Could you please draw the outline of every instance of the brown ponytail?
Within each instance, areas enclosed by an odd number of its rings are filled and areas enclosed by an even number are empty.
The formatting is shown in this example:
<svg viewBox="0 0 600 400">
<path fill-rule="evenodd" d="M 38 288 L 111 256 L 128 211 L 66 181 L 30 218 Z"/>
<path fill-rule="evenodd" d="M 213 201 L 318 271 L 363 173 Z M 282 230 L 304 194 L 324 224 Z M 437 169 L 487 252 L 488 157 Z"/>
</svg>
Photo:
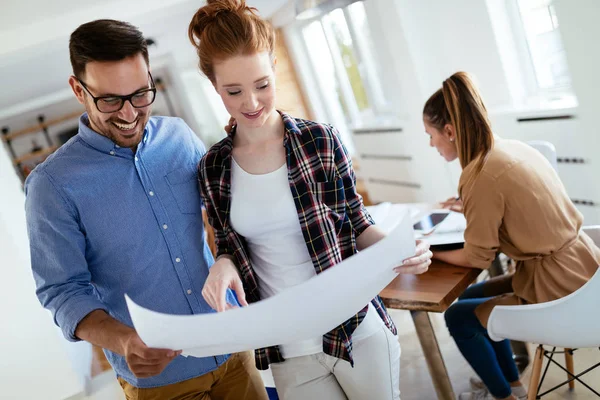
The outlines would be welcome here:
<svg viewBox="0 0 600 400">
<path fill-rule="evenodd" d="M 465 72 L 457 72 L 443 82 L 443 86 L 430 97 L 424 106 L 423 114 L 430 124 L 441 131 L 447 123 L 454 127 L 456 134 L 456 142 L 459 161 L 463 169 L 472 162 L 476 162 L 474 177 L 482 170 L 486 155 L 493 148 L 494 140 L 490 122 L 488 118 L 487 111 L 480 94 L 469 74 Z"/>
</svg>

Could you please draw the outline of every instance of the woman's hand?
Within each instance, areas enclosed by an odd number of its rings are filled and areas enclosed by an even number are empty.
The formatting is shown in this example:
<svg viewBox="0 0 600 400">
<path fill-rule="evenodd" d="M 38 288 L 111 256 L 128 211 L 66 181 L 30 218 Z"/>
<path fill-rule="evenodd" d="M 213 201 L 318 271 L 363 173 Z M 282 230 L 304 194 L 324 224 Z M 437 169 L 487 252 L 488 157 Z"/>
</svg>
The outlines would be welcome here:
<svg viewBox="0 0 600 400">
<path fill-rule="evenodd" d="M 448 199 L 447 200 L 440 203 L 441 208 L 461 213 L 463 212 L 463 205 L 462 200 L 458 197 L 452 197 Z"/>
<path fill-rule="evenodd" d="M 240 304 L 244 307 L 248 305 L 245 298 L 245 294 L 240 276 L 232 260 L 226 256 L 221 256 L 210 269 L 209 275 L 205 283 L 202 291 L 202 295 L 208 304 L 217 311 L 220 312 L 237 307 L 226 302 L 226 293 L 228 288 L 234 290 Z"/>
<path fill-rule="evenodd" d="M 421 274 L 427 271 L 429 266 L 431 263 L 431 259 L 433 255 L 429 249 L 431 245 L 427 242 L 422 240 L 417 240 L 417 244 L 416 251 L 414 256 L 403 261 L 402 266 L 396 267 L 394 270 L 395 272 L 403 274 Z"/>
</svg>

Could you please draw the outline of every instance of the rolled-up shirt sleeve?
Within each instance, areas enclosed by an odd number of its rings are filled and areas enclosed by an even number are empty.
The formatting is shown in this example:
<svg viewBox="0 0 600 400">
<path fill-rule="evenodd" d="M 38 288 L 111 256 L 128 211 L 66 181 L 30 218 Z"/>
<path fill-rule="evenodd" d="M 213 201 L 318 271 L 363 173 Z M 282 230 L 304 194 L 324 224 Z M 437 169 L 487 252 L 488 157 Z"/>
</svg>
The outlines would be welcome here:
<svg viewBox="0 0 600 400">
<path fill-rule="evenodd" d="M 462 193 L 463 197 L 463 209 L 467 224 L 466 230 L 464 236 L 465 242 L 464 247 L 468 261 L 472 266 L 485 269 L 489 267 L 495 258 L 499 248 L 499 231 L 503 222 L 505 203 L 502 193 L 497 190 L 498 188 L 494 180 L 482 174 L 467 193 Z"/>
<path fill-rule="evenodd" d="M 108 311 L 106 305 L 95 295 L 91 280 L 91 276 L 85 256 L 85 236 L 80 228 L 76 210 L 61 190 L 53 184 L 51 177 L 43 171 L 33 171 L 26 183 L 26 214 L 31 256 L 31 265 L 36 287 L 36 294 L 42 305 L 52 313 L 55 322 L 61 329 L 66 339 L 73 341 L 79 340 L 75 335 L 75 331 L 80 321 L 91 312 L 97 309 Z"/>
</svg>

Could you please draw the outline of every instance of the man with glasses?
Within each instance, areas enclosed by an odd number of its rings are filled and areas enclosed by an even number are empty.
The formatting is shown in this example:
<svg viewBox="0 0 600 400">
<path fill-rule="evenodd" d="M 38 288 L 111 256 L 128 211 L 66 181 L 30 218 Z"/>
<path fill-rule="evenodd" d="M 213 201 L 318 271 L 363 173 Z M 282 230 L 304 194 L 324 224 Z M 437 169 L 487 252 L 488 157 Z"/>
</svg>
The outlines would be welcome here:
<svg viewBox="0 0 600 400">
<path fill-rule="evenodd" d="M 195 167 L 205 151 L 203 144 L 180 118 L 150 117 L 156 91 L 150 69 L 146 42 L 139 30 L 127 23 L 110 20 L 99 20 L 82 25 L 70 37 L 70 55 L 73 73 L 68 82 L 86 112 L 80 117 L 78 133 L 32 172 L 26 182 L 26 208 L 32 267 L 40 303 L 52 312 L 56 323 L 69 341 L 85 340 L 103 348 L 128 399 L 200 398 L 205 399 L 267 399 L 266 391 L 249 353 L 202 358 L 183 357 L 177 349 L 154 349 L 146 346 L 132 327 L 124 297 L 125 292 L 137 303 L 160 312 L 185 315 L 212 312 L 200 293 L 213 260 L 205 239 Z M 229 292 L 229 302 L 237 304 L 235 297 Z"/>
</svg>

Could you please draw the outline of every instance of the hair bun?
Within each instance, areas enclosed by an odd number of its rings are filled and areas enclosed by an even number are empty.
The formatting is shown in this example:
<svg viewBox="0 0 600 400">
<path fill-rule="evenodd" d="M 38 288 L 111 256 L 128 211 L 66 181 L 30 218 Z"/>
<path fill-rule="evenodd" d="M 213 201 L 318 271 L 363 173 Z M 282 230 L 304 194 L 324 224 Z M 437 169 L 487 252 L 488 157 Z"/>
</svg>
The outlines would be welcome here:
<svg viewBox="0 0 600 400">
<path fill-rule="evenodd" d="M 194 43 L 199 40 L 203 32 L 207 26 L 217 21 L 226 13 L 231 13 L 236 14 L 239 16 L 249 13 L 258 16 L 258 11 L 256 8 L 247 6 L 245 0 L 207 0 L 207 4 L 199 9 L 194 16 L 190 24 L 188 33 L 190 40 Z"/>
<path fill-rule="evenodd" d="M 274 58 L 275 32 L 271 23 L 261 18 L 256 8 L 247 6 L 245 0 L 207 0 L 206 5 L 200 8 L 193 17 L 188 28 L 188 36 L 198 55 L 200 70 L 214 83 L 215 79 L 213 63 L 217 60 L 224 60 L 242 54 L 247 55 L 265 51 L 269 53 L 272 63 Z"/>
<path fill-rule="evenodd" d="M 242 12 L 249 8 L 246 5 L 245 0 L 207 0 L 207 6 L 206 4 L 207 11 L 211 12 L 211 17 L 216 17 L 218 13 L 223 12 Z"/>
</svg>

